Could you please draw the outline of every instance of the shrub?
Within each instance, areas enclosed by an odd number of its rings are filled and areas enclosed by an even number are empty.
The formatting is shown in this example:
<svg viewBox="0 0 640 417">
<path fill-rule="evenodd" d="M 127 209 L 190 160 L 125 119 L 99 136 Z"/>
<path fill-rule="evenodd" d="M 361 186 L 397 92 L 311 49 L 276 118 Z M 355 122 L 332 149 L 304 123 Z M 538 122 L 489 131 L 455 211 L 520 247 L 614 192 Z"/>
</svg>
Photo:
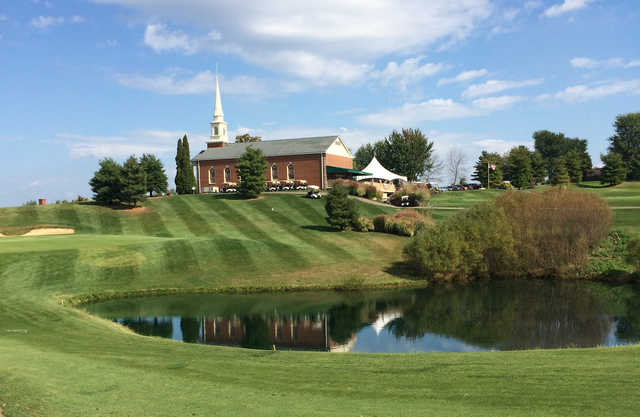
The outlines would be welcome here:
<svg viewBox="0 0 640 417">
<path fill-rule="evenodd" d="M 376 187 L 372 185 L 367 185 L 365 191 L 365 197 L 368 199 L 374 199 L 378 197 L 378 192 Z"/>
<path fill-rule="evenodd" d="M 37 202 L 34 200 L 30 200 L 26 201 L 23 205 L 24 206 L 37 206 Z"/>
<path fill-rule="evenodd" d="M 433 225 L 432 219 L 414 210 L 403 210 L 391 215 L 380 215 L 375 217 L 373 221 L 374 230 L 378 232 L 401 235 L 402 236 L 412 236 L 419 230 L 426 225 Z"/>
<path fill-rule="evenodd" d="M 374 225 L 373 220 L 370 219 L 366 217 L 359 217 L 355 223 L 354 228 L 356 230 L 362 232 L 366 232 L 373 231 L 374 229 Z"/>
<path fill-rule="evenodd" d="M 391 195 L 390 200 L 391 204 L 398 206 L 402 205 L 403 199 L 402 197 L 407 196 L 408 198 L 409 205 L 414 207 L 421 206 L 424 202 L 428 200 L 430 196 L 430 192 L 428 187 L 423 184 L 404 184 L 403 186 L 396 190 L 396 192 Z"/>
<path fill-rule="evenodd" d="M 640 270 L 640 238 L 637 238 L 631 241 L 630 241 L 627 248 L 628 252 L 626 257 L 626 261 L 630 264 L 634 266 L 636 270 Z"/>
<path fill-rule="evenodd" d="M 330 225 L 340 230 L 349 230 L 355 226 L 358 220 L 358 212 L 354 201 L 348 198 L 348 192 L 346 188 L 339 183 L 335 183 L 329 192 L 327 198 L 325 205 L 325 209 L 328 214 L 327 221 Z"/>
<path fill-rule="evenodd" d="M 405 248 L 404 253 L 407 260 L 417 273 L 428 279 L 439 280 L 469 279 L 483 277 L 513 277 L 522 276 L 545 277 L 551 276 L 562 277 L 574 275 L 586 265 L 590 252 L 607 234 L 611 221 L 611 212 L 606 203 L 596 195 L 560 189 L 554 189 L 544 193 L 516 192 L 507 193 L 496 199 L 494 203 L 475 207 L 451 218 L 434 228 L 420 230 Z"/>
</svg>

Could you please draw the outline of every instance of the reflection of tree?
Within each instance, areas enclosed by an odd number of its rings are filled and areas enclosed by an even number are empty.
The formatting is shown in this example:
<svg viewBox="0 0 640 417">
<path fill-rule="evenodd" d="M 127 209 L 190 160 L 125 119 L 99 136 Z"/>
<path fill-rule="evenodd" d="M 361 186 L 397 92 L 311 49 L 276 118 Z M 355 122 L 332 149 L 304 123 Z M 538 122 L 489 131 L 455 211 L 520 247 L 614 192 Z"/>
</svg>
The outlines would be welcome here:
<svg viewBox="0 0 640 417">
<path fill-rule="evenodd" d="M 481 346 L 509 349 L 540 347 L 592 346 L 604 343 L 610 329 L 610 322 L 603 305 L 599 299 L 576 283 L 529 281 L 504 282 L 474 285 L 430 288 L 423 290 L 418 302 L 403 306 L 403 315 L 386 326 L 396 337 L 419 338 L 429 333 L 452 337 Z"/>
<path fill-rule="evenodd" d="M 363 323 L 362 316 L 365 305 L 364 303 L 359 303 L 354 305 L 341 304 L 337 306 L 333 307 L 329 310 L 329 333 L 332 340 L 338 344 L 342 344 L 345 343 L 351 339 L 354 334 L 367 324 Z"/>
<path fill-rule="evenodd" d="M 242 347 L 258 349 L 266 349 L 270 348 L 272 343 L 271 341 L 269 325 L 263 317 L 256 315 L 252 316 L 243 317 L 243 322 L 245 329 L 244 337 L 242 341 Z"/>
<path fill-rule="evenodd" d="M 190 317 L 181 317 L 180 325 L 183 337 L 183 341 L 189 343 L 197 343 L 199 338 L 199 333 L 200 323 L 199 319 Z"/>
<path fill-rule="evenodd" d="M 135 332 L 147 336 L 155 336 L 169 338 L 172 336 L 173 330 L 172 322 L 169 320 L 159 320 L 156 316 L 152 320 L 143 318 L 129 318 L 118 321 L 123 325 L 131 329 Z"/>
<path fill-rule="evenodd" d="M 616 336 L 619 339 L 626 342 L 636 342 L 640 341 L 640 297 L 636 296 L 628 297 L 626 308 L 626 315 L 621 317 L 616 317 L 617 321 Z"/>
</svg>

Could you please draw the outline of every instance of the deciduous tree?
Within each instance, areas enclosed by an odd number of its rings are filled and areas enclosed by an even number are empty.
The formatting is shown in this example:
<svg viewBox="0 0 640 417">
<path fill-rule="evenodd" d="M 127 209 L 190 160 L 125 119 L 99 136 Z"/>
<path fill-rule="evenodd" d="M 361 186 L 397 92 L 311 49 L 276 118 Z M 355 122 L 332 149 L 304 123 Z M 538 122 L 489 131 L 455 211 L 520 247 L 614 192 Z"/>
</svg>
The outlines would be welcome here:
<svg viewBox="0 0 640 417">
<path fill-rule="evenodd" d="M 640 113 L 629 113 L 627 114 L 618 115 L 614 123 L 616 134 L 609 138 L 610 145 L 609 150 L 619 155 L 624 162 L 625 167 L 627 171 L 627 180 L 640 180 Z"/>
<path fill-rule="evenodd" d="M 510 181 L 513 186 L 521 189 L 531 185 L 533 181 L 533 173 L 531 159 L 533 154 L 524 146 L 519 146 L 511 149 L 504 159 L 504 175 L 506 179 Z"/>
<path fill-rule="evenodd" d="M 383 166 L 389 170 L 396 173 L 407 177 L 409 181 L 415 181 L 433 167 L 432 155 L 433 151 L 433 143 L 418 129 L 404 129 L 400 132 L 394 131 L 382 141 L 378 142 L 374 145 L 375 155 Z"/>
<path fill-rule="evenodd" d="M 248 133 L 246 133 L 242 135 L 237 135 L 235 138 L 235 142 L 238 143 L 247 143 L 260 142 L 262 138 L 259 136 L 252 136 Z"/>
<path fill-rule="evenodd" d="M 354 168 L 357 170 L 362 170 L 370 163 L 373 158 L 375 154 L 374 147 L 372 144 L 368 143 L 359 147 L 354 156 Z"/>
<path fill-rule="evenodd" d="M 447 171 L 451 180 L 451 184 L 457 184 L 459 179 L 464 172 L 466 168 L 467 158 L 465 153 L 459 148 L 455 147 L 450 149 L 447 153 L 446 161 L 446 165 Z"/>
</svg>

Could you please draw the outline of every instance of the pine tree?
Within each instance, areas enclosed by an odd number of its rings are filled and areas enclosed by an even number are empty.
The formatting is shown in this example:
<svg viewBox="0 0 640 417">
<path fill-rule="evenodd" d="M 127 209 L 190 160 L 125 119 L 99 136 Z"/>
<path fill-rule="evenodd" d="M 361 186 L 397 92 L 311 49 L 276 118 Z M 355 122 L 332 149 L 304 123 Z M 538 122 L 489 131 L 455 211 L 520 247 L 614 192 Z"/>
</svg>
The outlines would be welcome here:
<svg viewBox="0 0 640 417">
<path fill-rule="evenodd" d="M 524 146 L 520 146 L 511 149 L 505 159 L 505 177 L 511 182 L 514 187 L 521 188 L 531 186 L 532 180 L 531 151 Z"/>
<path fill-rule="evenodd" d="M 503 161 L 501 156 L 497 153 L 489 153 L 483 150 L 480 156 L 474 167 L 475 170 L 472 176 L 472 179 L 481 183 L 483 187 L 487 187 L 488 173 L 488 165 L 495 165 L 495 170 L 491 170 L 489 174 L 490 188 L 499 188 L 503 186 L 503 178 L 502 169 Z"/>
<path fill-rule="evenodd" d="M 183 154 L 184 154 L 183 149 L 183 145 L 182 140 L 183 139 L 179 138 L 177 144 L 177 148 L 175 160 L 176 164 L 176 172 L 175 179 L 176 191 L 179 195 L 184 193 L 184 174 L 183 163 L 184 159 Z"/>
<path fill-rule="evenodd" d="M 547 173 L 547 168 L 544 160 L 541 155 L 539 151 L 534 151 L 531 155 L 532 175 L 534 184 L 544 183 Z"/>
<path fill-rule="evenodd" d="M 567 187 L 570 181 L 569 175 L 564 158 L 557 158 L 553 164 L 553 174 L 551 178 L 551 184 L 555 186 L 559 186 L 565 188 Z"/>
<path fill-rule="evenodd" d="M 155 155 L 149 154 L 143 154 L 140 162 L 146 174 L 147 182 L 146 191 L 148 191 L 150 198 L 154 192 L 159 195 L 167 191 L 168 185 L 168 179 L 162 163 Z"/>
<path fill-rule="evenodd" d="M 628 170 L 624 160 L 620 154 L 614 152 L 610 152 L 606 155 L 601 155 L 600 157 L 603 163 L 605 164 L 602 170 L 601 179 L 601 183 L 605 184 L 616 185 L 621 184 L 626 179 Z"/>
<path fill-rule="evenodd" d="M 249 146 L 245 152 L 238 160 L 236 167 L 237 173 L 240 179 L 239 190 L 240 194 L 247 198 L 254 198 L 259 196 L 265 185 L 264 173 L 268 166 L 262 152 Z"/>
<path fill-rule="evenodd" d="M 130 206 L 132 202 L 136 208 L 138 202 L 144 200 L 147 187 L 146 184 L 146 174 L 142 166 L 132 154 L 123 165 L 122 172 L 122 178 L 121 201 L 126 201 Z"/>
<path fill-rule="evenodd" d="M 114 204 L 120 201 L 120 196 L 122 185 L 122 166 L 109 157 L 100 161 L 100 166 L 99 170 L 95 172 L 93 177 L 89 183 L 94 194 L 95 201 L 101 204 Z"/>
<path fill-rule="evenodd" d="M 582 181 L 583 169 L 583 162 L 581 156 L 577 152 L 572 150 L 567 153 L 565 157 L 566 165 L 569 177 L 572 183 L 579 183 Z"/>
<path fill-rule="evenodd" d="M 332 226 L 340 230 L 349 230 L 355 226 L 359 216 L 354 200 L 348 198 L 348 191 L 342 184 L 334 184 L 328 194 L 325 206 L 326 211 L 328 216 L 326 221 Z"/>
<path fill-rule="evenodd" d="M 193 171 L 193 167 L 191 161 L 189 145 L 188 139 L 186 133 L 182 139 L 183 149 L 183 155 L 182 153 L 183 160 L 182 164 L 184 185 L 184 194 L 192 193 L 196 186 L 196 180 Z"/>
</svg>

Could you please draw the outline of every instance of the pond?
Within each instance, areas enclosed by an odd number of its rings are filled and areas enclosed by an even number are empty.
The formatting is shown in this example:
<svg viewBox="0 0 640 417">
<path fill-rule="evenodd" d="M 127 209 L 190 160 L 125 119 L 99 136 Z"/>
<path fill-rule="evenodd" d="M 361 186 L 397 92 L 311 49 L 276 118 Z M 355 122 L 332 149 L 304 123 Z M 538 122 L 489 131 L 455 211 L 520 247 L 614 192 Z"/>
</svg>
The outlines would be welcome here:
<svg viewBox="0 0 640 417">
<path fill-rule="evenodd" d="M 465 285 L 440 285 L 421 289 L 378 291 L 184 295 L 120 299 L 86 305 L 87 311 L 122 324 L 143 335 L 164 337 L 186 342 L 263 349 L 288 349 L 345 352 L 455 352 L 544 348 L 611 346 L 640 342 L 640 287 L 631 285 L 607 285 L 598 283 L 526 280 L 481 282 Z"/>
</svg>

